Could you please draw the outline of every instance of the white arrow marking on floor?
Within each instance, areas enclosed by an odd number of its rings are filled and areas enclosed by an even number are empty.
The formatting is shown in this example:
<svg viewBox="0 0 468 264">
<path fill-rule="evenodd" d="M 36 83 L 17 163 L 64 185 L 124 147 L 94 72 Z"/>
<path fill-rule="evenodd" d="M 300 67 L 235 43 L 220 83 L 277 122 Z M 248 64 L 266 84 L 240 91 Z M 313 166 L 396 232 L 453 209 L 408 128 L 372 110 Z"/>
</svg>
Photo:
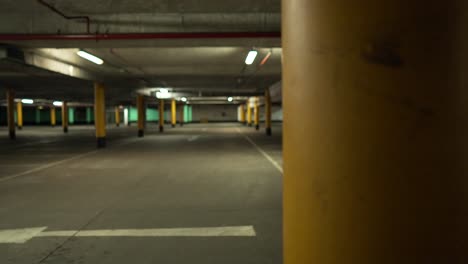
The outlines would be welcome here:
<svg viewBox="0 0 468 264">
<path fill-rule="evenodd" d="M 169 228 L 147 229 L 119 229 L 97 230 L 87 230 L 75 231 L 71 230 L 61 231 L 44 231 L 48 227 L 38 227 L 18 229 L 0 230 L 0 243 L 25 243 L 35 237 L 110 237 L 252 237 L 256 236 L 255 229 L 251 226 L 233 226 L 229 227 L 211 227 L 189 228 Z"/>
</svg>

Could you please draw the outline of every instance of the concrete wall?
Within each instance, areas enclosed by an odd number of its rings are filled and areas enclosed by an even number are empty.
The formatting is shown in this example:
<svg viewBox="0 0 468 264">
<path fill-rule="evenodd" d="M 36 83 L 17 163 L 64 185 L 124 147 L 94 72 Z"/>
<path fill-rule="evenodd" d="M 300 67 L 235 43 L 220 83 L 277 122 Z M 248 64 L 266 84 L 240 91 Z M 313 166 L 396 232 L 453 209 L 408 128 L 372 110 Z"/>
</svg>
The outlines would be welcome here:
<svg viewBox="0 0 468 264">
<path fill-rule="evenodd" d="M 231 105 L 225 104 L 227 105 L 192 105 L 193 122 L 200 122 L 206 120 L 209 122 L 233 122 L 237 121 L 237 109 L 238 105 Z"/>
</svg>

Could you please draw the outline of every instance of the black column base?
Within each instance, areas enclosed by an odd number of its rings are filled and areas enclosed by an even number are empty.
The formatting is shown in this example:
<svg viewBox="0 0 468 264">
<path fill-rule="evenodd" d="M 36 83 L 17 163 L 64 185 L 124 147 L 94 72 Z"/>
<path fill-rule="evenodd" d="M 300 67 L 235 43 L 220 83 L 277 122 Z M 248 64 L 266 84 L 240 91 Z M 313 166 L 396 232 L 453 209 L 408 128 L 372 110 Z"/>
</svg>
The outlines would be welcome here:
<svg viewBox="0 0 468 264">
<path fill-rule="evenodd" d="M 257 130 L 259 130 L 260 126 L 259 128 L 259 125 L 256 125 L 255 128 Z"/>
<path fill-rule="evenodd" d="M 138 137 L 143 137 L 144 135 L 144 130 L 138 130 Z"/>
<path fill-rule="evenodd" d="M 98 137 L 97 140 L 97 148 L 105 148 L 106 146 L 106 138 L 104 137 Z"/>
<path fill-rule="evenodd" d="M 250 123 L 248 123 L 248 126 L 251 127 L 253 125 Z"/>
<path fill-rule="evenodd" d="M 116 127 L 119 127 L 120 125 L 121 124 L 116 124 Z"/>
<path fill-rule="evenodd" d="M 64 133 L 68 133 L 68 127 L 64 127 L 63 130 Z"/>
<path fill-rule="evenodd" d="M 175 128 L 176 125 L 174 124 L 172 124 L 172 128 Z"/>
<path fill-rule="evenodd" d="M 180 123 L 181 128 L 184 124 L 185 123 Z"/>
<path fill-rule="evenodd" d="M 52 128 L 56 127 L 54 126 L 56 125 L 51 125 Z"/>
<path fill-rule="evenodd" d="M 14 131 L 9 131 L 9 138 L 13 140 L 16 139 L 16 132 Z"/>
<path fill-rule="evenodd" d="M 270 128 L 266 128 L 266 134 L 267 136 L 271 136 L 272 134 L 272 129 Z"/>
<path fill-rule="evenodd" d="M 164 126 L 159 126 L 159 132 L 164 132 Z"/>
<path fill-rule="evenodd" d="M 22 126 L 18 126 L 18 128 L 17 126 L 18 130 L 22 130 Z"/>
</svg>

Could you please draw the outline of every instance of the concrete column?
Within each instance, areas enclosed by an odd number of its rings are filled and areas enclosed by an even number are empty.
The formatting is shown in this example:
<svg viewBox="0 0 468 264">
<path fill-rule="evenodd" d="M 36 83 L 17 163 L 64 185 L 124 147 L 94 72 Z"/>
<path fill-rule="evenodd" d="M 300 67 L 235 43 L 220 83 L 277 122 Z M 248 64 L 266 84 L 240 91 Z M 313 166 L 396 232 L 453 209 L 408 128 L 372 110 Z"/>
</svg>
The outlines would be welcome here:
<svg viewBox="0 0 468 264">
<path fill-rule="evenodd" d="M 130 122 L 129 124 L 129 108 L 125 107 L 127 108 L 124 108 L 124 124 L 125 126 L 129 126 Z"/>
<path fill-rule="evenodd" d="M 21 130 L 23 126 L 23 109 L 22 102 L 20 101 L 18 102 L 17 103 L 17 126 L 19 130 Z"/>
<path fill-rule="evenodd" d="M 119 107 L 115 107 L 115 122 L 117 127 L 121 126 L 120 125 L 120 109 Z"/>
<path fill-rule="evenodd" d="M 62 123 L 63 131 L 64 133 L 68 133 L 68 116 L 69 118 L 68 112 L 68 108 L 67 104 L 69 104 L 65 101 L 63 101 L 62 104 L 61 114 L 62 116 Z"/>
<path fill-rule="evenodd" d="M 268 88 L 266 88 L 265 91 L 265 119 L 266 135 L 270 136 L 272 135 L 272 131 L 271 127 L 272 127 L 271 123 L 272 115 L 271 107 L 272 107 L 270 92 Z"/>
<path fill-rule="evenodd" d="M 7 105 L 7 119 L 9 134 L 10 139 L 16 139 L 15 123 L 14 112 L 14 100 L 15 94 L 13 90 L 11 89 L 7 89 L 6 93 Z"/>
<path fill-rule="evenodd" d="M 357 0 L 353 1 L 305 0 L 282 0 L 284 143 L 284 181 L 283 188 L 284 264 L 312 263 L 321 264 L 365 264 L 468 263 L 467 236 L 468 225 L 467 172 L 461 169 L 468 156 L 461 156 L 459 131 L 467 125 L 457 121 L 460 115 L 458 103 L 460 91 L 458 12 L 454 1 Z"/>
<path fill-rule="evenodd" d="M 56 123 L 56 110 L 54 106 L 51 106 L 50 109 L 50 118 L 51 126 L 54 127 L 55 127 Z"/>
<path fill-rule="evenodd" d="M 180 126 L 183 126 L 184 124 L 184 111 L 185 107 L 183 103 L 179 105 L 179 112 Z"/>
<path fill-rule="evenodd" d="M 137 95 L 137 103 L 138 125 L 138 137 L 142 137 L 144 136 L 145 120 L 145 100 L 143 95 Z"/>
<path fill-rule="evenodd" d="M 252 126 L 252 114 L 251 109 L 252 109 L 250 105 L 250 99 L 247 103 L 247 124 L 248 126 Z"/>
<path fill-rule="evenodd" d="M 161 99 L 159 101 L 159 131 L 162 132 L 164 131 L 164 101 L 165 100 Z"/>
<path fill-rule="evenodd" d="M 172 127 L 175 127 L 177 122 L 176 113 L 176 101 L 177 100 L 173 99 L 171 101 L 171 121 Z"/>
<path fill-rule="evenodd" d="M 245 113 L 244 104 L 241 104 L 240 107 L 240 122 L 243 124 L 245 124 Z"/>
<path fill-rule="evenodd" d="M 75 108 L 71 107 L 69 108 L 68 109 L 69 117 L 68 121 L 70 122 L 68 123 L 73 125 L 75 121 Z"/>
<path fill-rule="evenodd" d="M 94 85 L 94 94 L 95 100 L 94 105 L 95 125 L 97 145 L 97 148 L 104 148 L 106 145 L 106 120 L 105 97 L 105 88 L 103 84 L 96 82 Z"/>
<path fill-rule="evenodd" d="M 91 107 L 87 107 L 86 110 L 86 122 L 89 124 L 93 123 L 92 122 L 92 118 L 93 112 L 92 114 L 92 109 Z"/>
<path fill-rule="evenodd" d="M 259 116 L 260 114 L 259 105 L 259 98 L 257 97 L 255 98 L 254 113 L 254 119 L 255 129 L 258 130 L 259 130 L 259 118 L 260 120 Z"/>
</svg>

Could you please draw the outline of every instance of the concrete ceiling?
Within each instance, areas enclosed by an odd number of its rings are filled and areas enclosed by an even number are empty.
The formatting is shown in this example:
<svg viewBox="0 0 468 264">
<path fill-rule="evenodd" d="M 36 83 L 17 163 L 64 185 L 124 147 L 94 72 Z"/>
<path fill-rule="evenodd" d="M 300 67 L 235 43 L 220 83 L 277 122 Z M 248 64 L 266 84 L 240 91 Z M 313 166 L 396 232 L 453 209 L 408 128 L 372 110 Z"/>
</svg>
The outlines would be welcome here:
<svg viewBox="0 0 468 264">
<path fill-rule="evenodd" d="M 263 93 L 263 89 L 279 81 L 281 77 L 281 56 L 280 39 L 276 37 L 248 37 L 190 38 L 156 38 L 105 40 L 70 40 L 60 36 L 82 34 L 146 34 L 150 33 L 179 32 L 186 34 L 193 32 L 280 32 L 280 0 L 243 1 L 185 0 L 139 0 L 129 1 L 121 0 L 83 1 L 62 0 L 58 1 L 48 0 L 44 1 L 68 15 L 78 16 L 89 16 L 91 33 L 87 33 L 85 20 L 66 20 L 35 0 L 2 0 L 0 4 L 0 43 L 25 53 L 25 61 L 0 60 L 0 90 L 12 86 L 20 96 L 64 100 L 77 100 L 85 102 L 92 102 L 94 80 L 104 82 L 108 88 L 107 100 L 112 104 L 132 102 L 136 91 L 142 88 L 169 87 L 177 91 L 203 96 L 251 95 Z M 79 57 L 75 54 L 81 48 L 103 59 L 105 63 L 101 67 Z M 247 52 L 254 48 L 260 52 L 253 66 L 246 66 L 244 62 Z M 40 34 L 59 36 L 57 39 L 44 39 L 26 38 L 22 40 L 13 39 L 10 34 L 25 36 L 36 36 Z M 268 53 L 272 54 L 262 67 L 260 62 Z"/>
</svg>

